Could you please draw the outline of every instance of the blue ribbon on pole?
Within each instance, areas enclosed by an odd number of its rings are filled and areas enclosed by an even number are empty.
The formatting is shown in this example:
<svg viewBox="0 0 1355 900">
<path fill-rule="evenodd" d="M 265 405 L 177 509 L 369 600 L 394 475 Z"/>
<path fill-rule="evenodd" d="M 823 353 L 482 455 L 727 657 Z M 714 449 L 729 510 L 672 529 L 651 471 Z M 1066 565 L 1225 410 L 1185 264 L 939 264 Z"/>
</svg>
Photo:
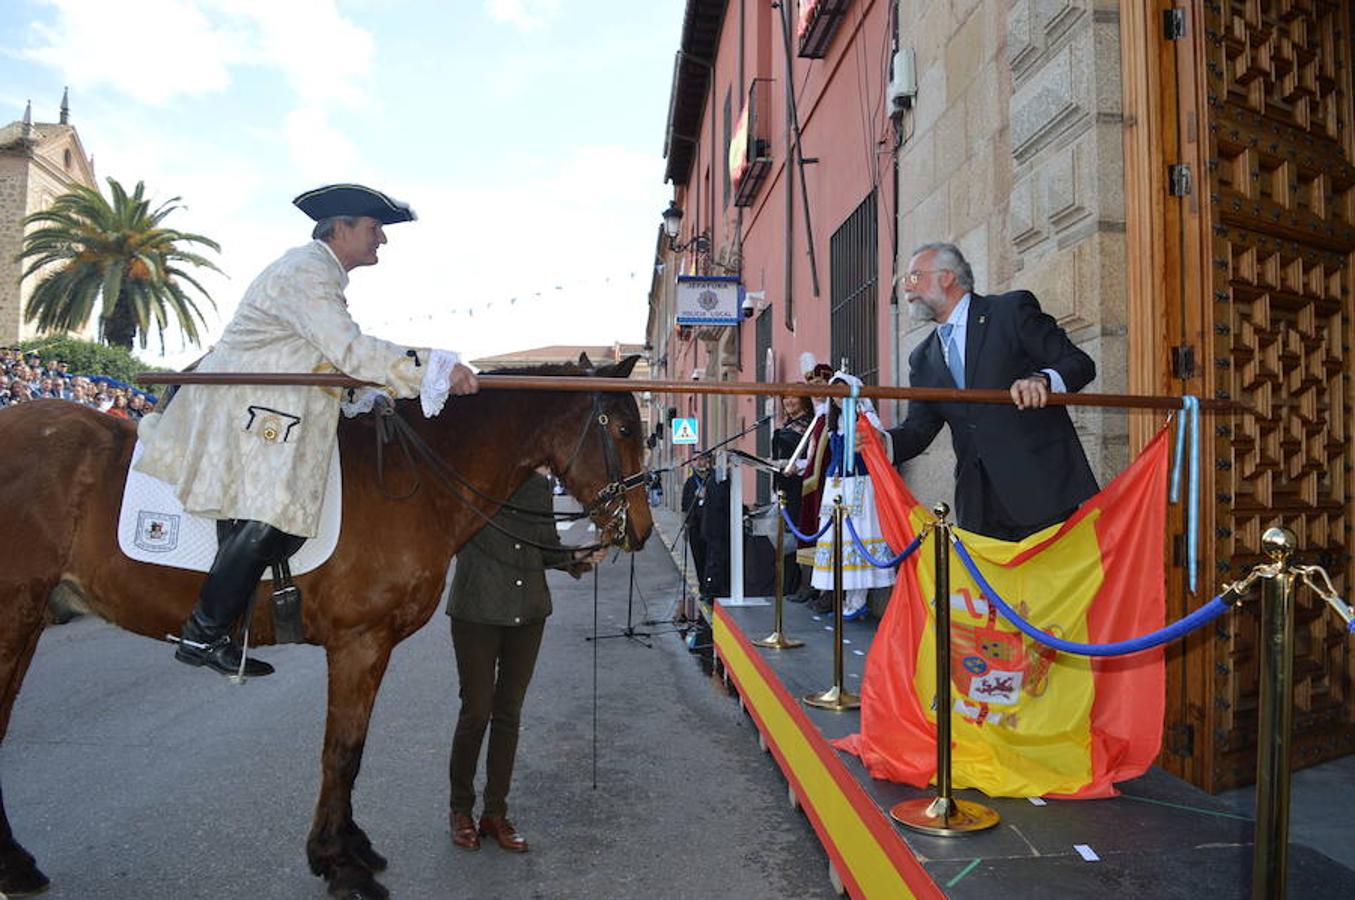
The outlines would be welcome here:
<svg viewBox="0 0 1355 900">
<path fill-rule="evenodd" d="M 1187 414 L 1185 410 L 1185 403 L 1183 399 L 1183 409 L 1177 416 L 1177 425 L 1169 490 L 1169 501 L 1174 504 L 1180 501 L 1180 489 L 1183 466 L 1185 445 L 1187 438 Z"/>
<path fill-rule="evenodd" d="M 1197 589 L 1198 555 L 1200 458 L 1201 444 L 1199 413 L 1199 397 L 1188 396 L 1184 398 L 1190 418 L 1191 438 L 1191 450 L 1187 515 L 1187 558 L 1189 591 L 1194 594 Z"/>
<path fill-rule="evenodd" d="M 1185 517 L 1188 585 L 1191 594 L 1197 591 L 1198 561 L 1199 484 L 1200 446 L 1199 398 L 1188 394 L 1182 398 L 1182 410 L 1177 419 L 1176 443 L 1171 477 L 1169 498 L 1172 503 L 1180 501 L 1183 461 L 1186 445 L 1191 445 L 1187 482 L 1187 501 Z"/>
<path fill-rule="evenodd" d="M 844 476 L 851 476 L 855 474 L 854 468 L 855 458 L 857 403 L 860 385 L 855 381 L 851 381 L 849 385 L 850 393 L 844 400 L 843 408 L 844 426 L 844 454 L 842 471 Z"/>
</svg>

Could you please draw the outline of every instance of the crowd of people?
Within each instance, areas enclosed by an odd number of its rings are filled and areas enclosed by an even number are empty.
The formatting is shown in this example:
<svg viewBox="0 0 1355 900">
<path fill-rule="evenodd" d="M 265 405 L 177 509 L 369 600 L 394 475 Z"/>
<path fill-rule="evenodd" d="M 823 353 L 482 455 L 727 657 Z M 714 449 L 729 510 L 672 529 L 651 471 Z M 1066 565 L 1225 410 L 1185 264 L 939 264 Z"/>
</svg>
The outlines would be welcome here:
<svg viewBox="0 0 1355 900">
<path fill-rule="evenodd" d="M 138 420 L 155 409 L 155 398 L 104 376 L 89 376 L 70 373 L 68 363 L 52 360 L 44 361 L 40 353 L 33 351 L 25 352 L 16 348 L 0 349 L 0 408 L 40 399 L 61 399 L 81 404 L 120 418 Z"/>
<path fill-rule="evenodd" d="M 860 382 L 847 372 L 834 370 L 806 353 L 801 358 L 806 395 L 781 397 L 781 424 L 773 431 L 771 445 L 773 460 L 782 473 L 773 478 L 773 487 L 784 496 L 788 516 L 803 534 L 818 533 L 831 515 L 834 501 L 841 497 L 865 546 L 878 557 L 892 555 L 880 534 L 869 480 L 858 452 L 851 465 L 843 460 L 843 439 L 847 426 L 841 420 L 840 401 L 816 395 L 816 385 Z M 691 558 L 704 597 L 715 596 L 728 587 L 727 548 L 728 496 L 714 480 L 709 453 L 693 457 L 691 473 L 684 485 L 681 505 Z M 816 614 L 833 611 L 832 533 L 826 533 L 815 540 L 799 540 L 781 548 L 784 575 L 783 588 L 787 601 L 807 604 Z M 871 614 L 866 601 L 871 588 L 888 588 L 893 582 L 893 571 L 874 566 L 858 552 L 855 543 L 844 546 L 844 619 L 853 620 Z M 869 401 L 860 399 L 858 409 L 878 430 L 884 431 Z M 755 555 L 745 550 L 745 568 L 754 564 Z M 711 516 L 711 503 L 722 505 L 722 510 Z"/>
</svg>

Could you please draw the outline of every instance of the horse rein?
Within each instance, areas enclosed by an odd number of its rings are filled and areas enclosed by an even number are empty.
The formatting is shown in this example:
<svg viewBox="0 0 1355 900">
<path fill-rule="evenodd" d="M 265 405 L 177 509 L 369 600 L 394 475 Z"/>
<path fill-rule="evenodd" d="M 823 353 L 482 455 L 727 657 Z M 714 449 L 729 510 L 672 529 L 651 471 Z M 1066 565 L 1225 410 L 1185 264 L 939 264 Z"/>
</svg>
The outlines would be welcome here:
<svg viewBox="0 0 1355 900">
<path fill-rule="evenodd" d="M 485 523 L 514 540 L 542 550 L 564 550 L 576 553 L 587 553 L 615 545 L 624 547 L 628 522 L 628 507 L 625 494 L 648 483 L 649 473 L 644 470 L 622 478 L 619 451 L 608 427 L 611 418 L 601 410 L 602 394 L 595 391 L 591 410 L 573 450 L 561 472 L 568 471 L 577 460 L 593 424 L 598 425 L 609 480 L 580 513 L 550 513 L 524 508 L 486 494 L 470 483 L 432 449 L 399 414 L 392 404 L 379 402 L 372 412 L 376 424 L 377 480 L 383 496 L 393 500 L 408 499 L 420 486 L 415 454 L 427 464 L 438 483 Z M 547 546 L 513 533 L 478 508 L 462 492 L 463 488 L 483 500 L 530 517 L 547 518 L 553 521 L 575 521 L 602 513 L 604 521 L 600 528 L 600 535 L 612 534 L 612 539 L 574 547 Z M 392 495 L 386 492 L 384 484 L 384 447 L 393 437 L 397 440 L 407 460 L 416 473 L 414 486 L 402 495 Z"/>
<path fill-rule="evenodd" d="M 483 500 L 534 518 L 549 518 L 555 521 L 575 521 L 585 517 L 587 513 L 547 513 L 520 507 L 487 494 L 477 488 L 435 453 L 391 407 L 378 401 L 371 412 L 376 430 L 376 460 L 378 489 L 384 498 L 395 501 L 407 499 L 417 492 L 422 483 L 411 446 L 417 450 L 420 457 L 442 478 L 451 478 L 458 485 Z M 414 475 L 414 485 L 403 494 L 393 494 L 386 490 L 384 479 L 384 446 L 393 440 L 397 440 Z M 455 488 L 440 479 L 444 488 L 466 502 Z"/>
</svg>

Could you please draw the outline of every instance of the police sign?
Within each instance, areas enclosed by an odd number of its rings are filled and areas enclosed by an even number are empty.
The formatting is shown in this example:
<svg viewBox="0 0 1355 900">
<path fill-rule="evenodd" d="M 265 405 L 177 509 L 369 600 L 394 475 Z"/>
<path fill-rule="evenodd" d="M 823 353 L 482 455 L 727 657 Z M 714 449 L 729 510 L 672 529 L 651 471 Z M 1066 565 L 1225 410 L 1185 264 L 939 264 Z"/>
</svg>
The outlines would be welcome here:
<svg viewBox="0 0 1355 900">
<path fill-rule="evenodd" d="M 736 325 L 740 324 L 741 286 L 738 276 L 678 276 L 676 286 L 676 324 L 680 326 L 727 325 Z"/>
</svg>

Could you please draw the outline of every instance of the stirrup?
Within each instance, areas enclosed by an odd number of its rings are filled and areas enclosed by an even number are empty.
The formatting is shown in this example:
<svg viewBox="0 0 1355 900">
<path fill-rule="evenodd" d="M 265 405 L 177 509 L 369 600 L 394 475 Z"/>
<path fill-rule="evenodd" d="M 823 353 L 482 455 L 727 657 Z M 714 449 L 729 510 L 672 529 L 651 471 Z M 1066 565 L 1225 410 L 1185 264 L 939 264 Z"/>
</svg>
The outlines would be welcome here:
<svg viewBox="0 0 1355 900">
<path fill-rule="evenodd" d="M 234 684 L 244 684 L 249 677 L 248 670 L 252 661 L 255 667 L 254 677 L 262 677 L 273 672 L 273 667 L 262 660 L 251 660 L 248 655 L 250 626 L 252 617 L 252 602 L 245 615 L 239 648 L 240 655 L 238 666 L 233 673 L 224 666 L 225 660 L 210 661 L 210 657 L 235 643 L 228 630 L 210 642 L 199 641 L 179 635 L 166 634 L 164 639 L 179 646 L 175 655 L 178 660 L 196 666 L 207 666 L 224 675 Z M 184 654 L 184 650 L 190 650 L 197 654 Z"/>
<path fill-rule="evenodd" d="M 237 685 L 243 685 L 247 679 L 246 670 L 249 663 L 248 653 L 249 647 L 249 641 L 254 603 L 252 596 L 245 612 L 241 634 L 240 651 L 240 662 L 237 672 L 233 675 L 227 675 L 228 680 Z M 224 637 L 226 641 L 230 642 L 229 631 Z"/>
<path fill-rule="evenodd" d="M 249 657 L 232 638 L 225 635 L 212 642 L 208 643 L 166 635 L 166 639 L 179 645 L 174 657 L 180 662 L 197 667 L 206 667 L 225 676 L 234 683 L 241 684 L 249 677 L 263 677 L 276 670 L 265 661 Z"/>
<path fill-rule="evenodd" d="M 223 640 L 227 640 L 228 638 L 219 638 L 215 641 L 211 643 L 204 643 L 196 641 L 177 635 L 166 633 L 163 639 L 176 644 L 186 646 L 195 650 L 204 651 L 210 650 Z"/>
</svg>

